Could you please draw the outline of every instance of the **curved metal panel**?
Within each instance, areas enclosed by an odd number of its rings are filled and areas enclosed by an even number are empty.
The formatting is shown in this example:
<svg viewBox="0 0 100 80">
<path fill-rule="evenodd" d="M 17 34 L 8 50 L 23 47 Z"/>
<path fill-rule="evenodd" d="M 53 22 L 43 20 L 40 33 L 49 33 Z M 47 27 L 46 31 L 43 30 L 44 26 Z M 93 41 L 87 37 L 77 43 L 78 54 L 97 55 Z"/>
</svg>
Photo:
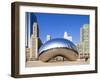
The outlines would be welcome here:
<svg viewBox="0 0 100 80">
<path fill-rule="evenodd" d="M 53 39 L 48 41 L 41 46 L 39 50 L 39 54 L 43 52 L 44 51 L 54 48 L 64 47 L 67 48 L 77 51 L 77 49 L 75 45 L 70 41 L 66 39 L 60 38 L 55 38 L 57 39 Z"/>
</svg>

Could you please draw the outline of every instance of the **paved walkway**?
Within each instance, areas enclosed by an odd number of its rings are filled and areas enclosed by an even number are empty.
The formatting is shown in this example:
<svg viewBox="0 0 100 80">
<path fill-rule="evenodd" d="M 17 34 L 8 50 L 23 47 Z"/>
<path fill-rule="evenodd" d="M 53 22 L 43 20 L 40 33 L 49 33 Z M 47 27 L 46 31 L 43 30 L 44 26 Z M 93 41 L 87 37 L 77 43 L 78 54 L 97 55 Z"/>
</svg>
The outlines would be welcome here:
<svg viewBox="0 0 100 80">
<path fill-rule="evenodd" d="M 30 61 L 26 62 L 26 67 L 35 67 L 48 66 L 58 66 L 71 65 L 82 65 L 89 64 L 89 61 L 85 62 L 86 61 L 82 61 L 78 60 L 80 61 L 70 61 L 58 62 L 48 62 L 36 61 Z"/>
</svg>

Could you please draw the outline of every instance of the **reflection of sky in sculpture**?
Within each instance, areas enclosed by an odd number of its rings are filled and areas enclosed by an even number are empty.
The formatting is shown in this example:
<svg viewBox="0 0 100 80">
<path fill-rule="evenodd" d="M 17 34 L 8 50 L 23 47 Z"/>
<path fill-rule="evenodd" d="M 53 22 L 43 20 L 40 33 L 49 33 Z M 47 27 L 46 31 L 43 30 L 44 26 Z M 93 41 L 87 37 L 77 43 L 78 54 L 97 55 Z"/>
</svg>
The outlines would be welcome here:
<svg viewBox="0 0 100 80">
<path fill-rule="evenodd" d="M 39 54 L 40 53 L 46 50 L 59 47 L 63 47 L 75 50 L 76 52 L 77 50 L 77 49 L 75 45 L 70 41 L 66 39 L 60 38 L 55 38 L 57 39 L 53 39 L 49 41 L 48 41 L 41 46 L 39 50 Z"/>
</svg>

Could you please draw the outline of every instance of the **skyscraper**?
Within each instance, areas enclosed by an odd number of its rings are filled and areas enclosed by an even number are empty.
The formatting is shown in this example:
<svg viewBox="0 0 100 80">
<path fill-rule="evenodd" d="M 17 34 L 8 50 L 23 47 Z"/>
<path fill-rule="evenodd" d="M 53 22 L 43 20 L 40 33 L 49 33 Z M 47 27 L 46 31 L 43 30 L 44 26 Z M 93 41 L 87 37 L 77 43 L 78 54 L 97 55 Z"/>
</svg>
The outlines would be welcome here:
<svg viewBox="0 0 100 80">
<path fill-rule="evenodd" d="M 80 41 L 83 42 L 88 42 L 89 40 L 89 24 L 84 24 L 82 28 L 80 30 Z"/>
<path fill-rule="evenodd" d="M 52 40 L 51 39 L 51 35 L 47 35 L 46 37 L 46 41 Z"/>
<path fill-rule="evenodd" d="M 79 53 L 79 58 L 82 59 L 83 59 L 86 58 L 84 59 L 89 58 L 89 54 L 90 56 L 89 51 L 89 24 L 84 24 L 82 28 L 80 30 L 80 42 L 77 46 L 80 54 Z"/>
<path fill-rule="evenodd" d="M 27 35 L 26 34 L 27 38 L 26 39 L 27 39 L 26 41 L 29 41 L 27 42 L 27 47 L 26 47 L 26 61 L 33 61 L 33 60 L 37 60 L 38 59 L 38 50 L 39 48 L 42 45 L 42 43 L 39 37 L 39 28 L 38 28 L 38 23 L 37 22 L 36 16 L 32 14 L 32 15 L 30 15 L 32 19 L 27 22 L 29 23 L 29 21 L 33 23 L 30 26 L 28 25 L 26 29 L 28 29 L 28 30 L 26 30 L 28 32 Z M 29 13 L 28 13 L 29 14 Z M 29 15 L 28 15 L 29 16 Z M 29 19 L 30 19 L 30 18 Z"/>
<path fill-rule="evenodd" d="M 32 33 L 31 37 L 30 41 L 31 39 L 30 44 L 30 56 L 31 60 L 34 60 L 38 58 L 38 36 L 39 38 L 38 33 L 38 26 L 37 22 L 34 22 L 33 25 L 33 35 Z"/>
<path fill-rule="evenodd" d="M 64 32 L 64 39 L 68 39 L 68 40 L 72 41 L 72 36 L 69 36 L 67 32 Z"/>
<path fill-rule="evenodd" d="M 37 17 L 35 16 L 36 15 L 30 12 L 26 12 L 25 23 L 26 21 L 25 30 L 25 39 L 26 37 L 25 42 L 25 46 L 28 48 L 30 48 L 30 42 L 31 36 L 33 33 L 33 23 L 36 22 L 37 22 Z"/>
</svg>

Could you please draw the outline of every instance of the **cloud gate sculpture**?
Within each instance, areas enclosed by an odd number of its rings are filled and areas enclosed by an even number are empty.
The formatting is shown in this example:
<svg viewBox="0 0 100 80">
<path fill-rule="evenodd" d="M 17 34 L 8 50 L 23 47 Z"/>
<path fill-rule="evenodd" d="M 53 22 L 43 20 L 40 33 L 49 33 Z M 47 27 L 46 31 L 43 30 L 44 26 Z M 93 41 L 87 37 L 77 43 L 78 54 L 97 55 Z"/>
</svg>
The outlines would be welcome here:
<svg viewBox="0 0 100 80">
<path fill-rule="evenodd" d="M 48 41 L 41 46 L 39 50 L 39 60 L 43 61 L 44 62 L 48 62 L 49 61 L 53 58 L 57 56 L 61 56 L 65 58 L 70 61 L 75 61 L 78 57 L 78 52 L 76 46 L 70 41 L 66 39 L 60 38 L 55 38 L 57 39 L 53 39 Z"/>
</svg>

